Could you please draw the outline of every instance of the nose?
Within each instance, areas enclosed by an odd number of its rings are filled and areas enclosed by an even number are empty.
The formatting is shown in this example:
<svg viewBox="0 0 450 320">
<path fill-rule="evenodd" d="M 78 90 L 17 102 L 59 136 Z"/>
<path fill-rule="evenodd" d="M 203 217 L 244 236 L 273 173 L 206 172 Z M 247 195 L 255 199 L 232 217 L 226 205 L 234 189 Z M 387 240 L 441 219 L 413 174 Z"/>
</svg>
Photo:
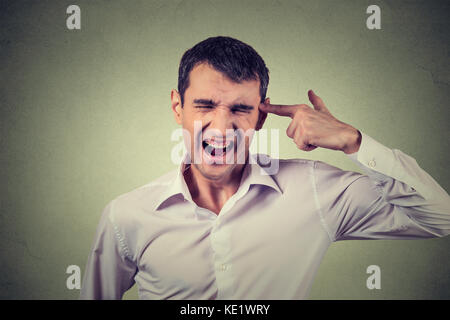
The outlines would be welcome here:
<svg viewBox="0 0 450 320">
<path fill-rule="evenodd" d="M 218 133 L 222 134 L 223 137 L 227 136 L 227 130 L 233 130 L 237 129 L 233 122 L 233 116 L 229 108 L 217 108 L 214 113 L 209 127 L 210 128 L 214 130 Z"/>
</svg>

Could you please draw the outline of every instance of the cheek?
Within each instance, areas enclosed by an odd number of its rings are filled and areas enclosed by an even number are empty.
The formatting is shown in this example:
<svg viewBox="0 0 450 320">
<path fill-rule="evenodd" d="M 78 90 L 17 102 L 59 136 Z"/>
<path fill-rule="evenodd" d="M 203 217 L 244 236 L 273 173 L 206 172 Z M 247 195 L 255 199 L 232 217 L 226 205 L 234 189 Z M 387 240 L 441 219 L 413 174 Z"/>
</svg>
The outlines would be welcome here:
<svg viewBox="0 0 450 320">
<path fill-rule="evenodd" d="M 206 123 L 211 120 L 214 119 L 215 113 L 213 112 L 199 112 L 191 111 L 193 112 L 189 112 L 185 113 L 184 121 L 185 121 L 188 126 L 190 124 L 193 128 L 193 123 L 196 121 L 202 121 L 202 123 Z"/>
<path fill-rule="evenodd" d="M 191 111 L 192 110 L 186 110 L 183 114 L 182 120 L 182 124 L 183 128 L 187 130 L 192 134 L 194 133 L 196 124 L 198 125 L 199 122 L 203 124 L 205 121 L 204 117 L 200 113 Z"/>
<path fill-rule="evenodd" d="M 238 127 L 242 129 L 254 129 L 256 126 L 258 118 L 258 114 L 250 114 L 252 115 L 240 116 L 242 117 L 237 117 L 235 122 Z"/>
</svg>

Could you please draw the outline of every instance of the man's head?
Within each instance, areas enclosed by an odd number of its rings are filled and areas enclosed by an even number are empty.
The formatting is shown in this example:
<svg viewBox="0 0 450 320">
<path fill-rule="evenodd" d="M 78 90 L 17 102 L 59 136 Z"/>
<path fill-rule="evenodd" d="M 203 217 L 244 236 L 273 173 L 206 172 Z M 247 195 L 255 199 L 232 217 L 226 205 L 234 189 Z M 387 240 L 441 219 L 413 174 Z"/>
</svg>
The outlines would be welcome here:
<svg viewBox="0 0 450 320">
<path fill-rule="evenodd" d="M 221 179 L 230 174 L 236 166 L 239 138 L 229 136 L 232 132 L 247 133 L 253 130 L 259 130 L 262 126 L 267 114 L 260 112 L 259 105 L 266 101 L 266 93 L 269 80 L 268 71 L 263 60 L 253 48 L 238 40 L 227 37 L 215 37 L 206 39 L 185 52 L 180 62 L 178 84 L 178 91 L 172 90 L 171 96 L 173 109 L 176 120 L 190 135 L 186 145 L 190 153 L 192 163 L 205 178 L 212 179 Z M 248 154 L 249 142 L 249 135 L 242 140 L 246 160 Z"/>
<path fill-rule="evenodd" d="M 190 73 L 195 66 L 201 63 L 207 63 L 214 69 L 222 73 L 234 82 L 239 83 L 243 81 L 254 80 L 259 80 L 260 84 L 259 93 L 260 91 L 261 102 L 263 102 L 266 96 L 269 79 L 269 72 L 264 61 L 258 53 L 250 46 L 236 39 L 228 37 L 219 36 L 217 37 L 212 37 L 202 41 L 184 53 L 180 62 L 178 78 L 178 91 L 180 95 L 182 104 L 183 104 L 185 91 L 189 86 L 189 79 Z"/>
</svg>

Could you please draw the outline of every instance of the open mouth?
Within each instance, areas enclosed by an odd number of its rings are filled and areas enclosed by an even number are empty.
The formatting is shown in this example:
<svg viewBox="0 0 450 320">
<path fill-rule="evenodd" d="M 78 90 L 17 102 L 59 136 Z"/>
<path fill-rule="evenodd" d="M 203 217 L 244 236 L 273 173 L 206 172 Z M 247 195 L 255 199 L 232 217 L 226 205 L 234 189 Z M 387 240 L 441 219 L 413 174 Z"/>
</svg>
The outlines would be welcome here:
<svg viewBox="0 0 450 320">
<path fill-rule="evenodd" d="M 226 140 L 211 138 L 207 138 L 202 141 L 202 146 L 206 154 L 212 157 L 223 157 L 227 154 L 226 153 L 234 149 L 234 141 L 232 140 Z"/>
</svg>

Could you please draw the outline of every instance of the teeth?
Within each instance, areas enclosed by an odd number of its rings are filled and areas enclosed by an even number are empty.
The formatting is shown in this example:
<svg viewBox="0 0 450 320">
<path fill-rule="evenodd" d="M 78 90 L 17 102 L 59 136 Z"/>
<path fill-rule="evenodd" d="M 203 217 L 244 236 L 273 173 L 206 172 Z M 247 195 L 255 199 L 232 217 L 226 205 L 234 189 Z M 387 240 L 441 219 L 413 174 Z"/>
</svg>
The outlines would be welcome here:
<svg viewBox="0 0 450 320">
<path fill-rule="evenodd" d="M 232 141 L 217 141 L 209 139 L 206 139 L 205 141 L 206 143 L 214 148 L 225 148 L 229 146 L 231 142 Z"/>
</svg>

